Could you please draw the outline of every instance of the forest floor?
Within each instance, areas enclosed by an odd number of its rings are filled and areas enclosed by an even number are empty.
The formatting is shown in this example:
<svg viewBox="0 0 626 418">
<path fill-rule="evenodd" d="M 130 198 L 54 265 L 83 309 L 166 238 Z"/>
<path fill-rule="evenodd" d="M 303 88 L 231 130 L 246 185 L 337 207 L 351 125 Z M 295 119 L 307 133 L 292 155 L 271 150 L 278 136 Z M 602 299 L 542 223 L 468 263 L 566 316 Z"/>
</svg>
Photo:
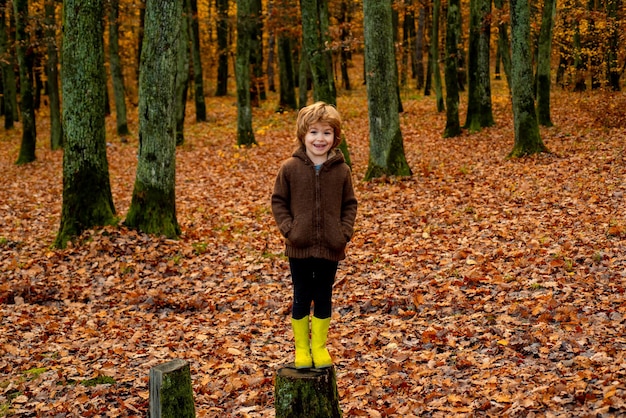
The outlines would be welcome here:
<svg viewBox="0 0 626 418">
<path fill-rule="evenodd" d="M 403 91 L 402 129 L 407 159 L 414 173 L 411 178 L 362 182 L 368 159 L 368 121 L 364 88 L 341 93 L 338 104 L 350 148 L 359 207 L 355 235 L 337 275 L 329 347 L 336 365 L 343 416 L 394 417 L 500 416 L 605 417 L 626 415 L 626 251 L 624 94 L 553 92 L 552 113 L 555 126 L 540 130 L 550 153 L 516 160 L 505 159 L 513 146 L 512 114 L 506 88 L 494 81 L 494 127 L 444 140 L 445 114 L 436 112 L 434 99 Z M 210 121 L 195 124 L 191 103 L 184 145 L 177 150 L 177 212 L 183 233 L 179 240 L 161 239 L 116 226 L 86 232 L 75 245 L 60 251 L 51 247 L 59 226 L 62 197 L 62 152 L 48 150 L 48 121 L 39 115 L 37 162 L 16 167 L 20 130 L 1 133 L 0 150 L 0 416 L 43 417 L 147 416 L 149 368 L 178 357 L 190 361 L 198 417 L 273 417 L 274 373 L 293 358 L 290 318 L 291 284 L 281 240 L 270 212 L 269 199 L 277 168 L 293 149 L 295 112 L 274 113 L 274 96 L 253 114 L 258 146 L 247 149 L 236 148 L 236 104 L 234 97 L 206 99 Z M 123 220 L 131 199 L 136 163 L 137 115 L 130 116 L 133 134 L 125 143 L 114 135 L 114 118 L 108 119 L 108 157 L 112 191 L 118 215 Z"/>
</svg>

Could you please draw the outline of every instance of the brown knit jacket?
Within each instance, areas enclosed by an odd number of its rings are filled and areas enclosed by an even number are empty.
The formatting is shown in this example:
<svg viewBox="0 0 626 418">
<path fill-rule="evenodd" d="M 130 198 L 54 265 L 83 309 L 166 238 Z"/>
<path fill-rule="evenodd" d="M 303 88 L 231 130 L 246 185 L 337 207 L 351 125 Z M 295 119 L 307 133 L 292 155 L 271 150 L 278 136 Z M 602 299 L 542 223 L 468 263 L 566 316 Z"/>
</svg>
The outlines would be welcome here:
<svg viewBox="0 0 626 418">
<path fill-rule="evenodd" d="M 313 163 L 306 154 L 305 148 L 301 147 L 293 153 L 292 157 L 283 163 L 277 176 L 271 200 L 273 214 L 280 231 L 285 239 L 286 248 L 285 255 L 294 258 L 303 258 L 314 257 L 337 261 L 344 259 L 347 242 L 351 239 L 357 211 L 357 200 L 353 189 L 351 170 L 345 162 L 343 154 L 336 148 L 317 172 Z"/>
</svg>

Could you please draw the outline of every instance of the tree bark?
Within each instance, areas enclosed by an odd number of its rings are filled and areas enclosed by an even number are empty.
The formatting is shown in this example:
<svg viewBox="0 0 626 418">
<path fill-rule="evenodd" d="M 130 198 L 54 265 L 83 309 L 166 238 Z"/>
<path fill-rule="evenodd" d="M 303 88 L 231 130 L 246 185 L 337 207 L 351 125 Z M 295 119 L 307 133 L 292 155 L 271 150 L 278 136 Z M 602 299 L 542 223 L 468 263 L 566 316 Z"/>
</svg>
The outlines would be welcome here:
<svg viewBox="0 0 626 418">
<path fill-rule="evenodd" d="M 457 64 L 459 55 L 458 44 L 459 46 L 461 33 L 460 22 L 461 17 L 460 4 L 460 0 L 448 0 L 446 39 L 445 77 L 446 89 L 446 125 L 444 133 L 444 137 L 454 137 L 461 134 L 461 130 L 458 111 L 459 105 L 458 70 Z"/>
<path fill-rule="evenodd" d="M 127 111 L 126 107 L 124 79 L 119 51 L 119 0 L 109 0 L 109 52 L 110 68 L 112 80 L 114 95 L 116 114 L 116 119 L 117 135 L 124 136 L 130 134 L 127 121 Z"/>
<path fill-rule="evenodd" d="M 554 23 L 554 18 L 556 6 L 556 0 L 544 0 L 544 6 L 539 41 L 537 71 L 537 111 L 538 123 L 543 126 L 552 126 L 550 111 L 551 71 L 551 65 L 550 64 L 552 52 L 552 31 Z"/>
<path fill-rule="evenodd" d="M 492 110 L 490 80 L 490 26 L 491 0 L 470 0 L 470 20 L 469 57 L 468 69 L 469 73 L 468 96 L 468 106 L 465 127 L 471 132 L 476 132 L 485 127 L 494 126 L 494 120 Z"/>
<path fill-rule="evenodd" d="M 403 143 L 398 114 L 397 73 L 394 50 L 392 28 L 391 3 L 378 0 L 364 0 L 363 4 L 366 72 L 367 76 L 366 83 L 368 100 L 370 151 L 368 167 L 365 177 L 366 180 L 384 176 L 408 176 L 412 174 L 405 157 Z"/>
<path fill-rule="evenodd" d="M 434 79 L 434 86 L 436 97 L 436 103 L 437 111 L 440 112 L 444 111 L 444 101 L 443 97 L 441 75 L 439 63 L 439 25 L 441 4 L 441 0 L 433 0 L 433 7 L 432 30 L 431 44 L 432 68 Z"/>
<path fill-rule="evenodd" d="M 104 93 L 105 85 L 103 33 L 103 0 L 64 0 L 64 22 L 73 22 L 64 28 L 62 47 L 62 61 L 63 123 L 66 141 L 63 158 L 63 199 L 60 228 L 54 244 L 57 248 L 64 248 L 69 240 L 79 235 L 85 230 L 95 226 L 116 224 L 115 211 L 110 186 L 105 137 Z"/>
<path fill-rule="evenodd" d="M 303 40 L 304 49 L 308 59 L 313 79 L 313 95 L 314 101 L 323 101 L 329 104 L 336 105 L 336 89 L 333 75 L 331 50 L 327 47 L 330 43 L 330 36 L 328 32 L 328 9 L 326 0 L 300 0 L 302 18 Z"/>
<path fill-rule="evenodd" d="M 20 165 L 32 162 L 36 159 L 35 151 L 36 149 L 36 131 L 34 98 L 32 74 L 33 66 L 34 52 L 29 51 L 30 45 L 30 41 L 27 29 L 27 25 L 29 17 L 28 8 L 28 0 L 13 0 L 14 12 L 16 23 L 16 31 L 17 55 L 19 67 L 20 81 L 20 104 L 22 127 L 22 138 L 20 150 L 16 164 Z"/>
<path fill-rule="evenodd" d="M 250 146 L 256 144 L 254 133 L 252 127 L 252 109 L 250 93 L 251 85 L 251 75 L 250 62 L 251 48 L 251 39 L 253 35 L 253 19 L 250 15 L 252 8 L 252 0 L 237 0 L 237 43 L 236 64 L 237 94 L 238 116 L 237 146 Z"/>
<path fill-rule="evenodd" d="M 188 0 L 190 12 L 188 30 L 191 48 L 191 56 L 193 65 L 195 109 L 196 111 L 196 122 L 203 122 L 207 120 L 206 104 L 204 94 L 203 71 L 201 56 L 200 31 L 199 28 L 197 0 Z"/>
<path fill-rule="evenodd" d="M 46 40 L 48 57 L 46 66 L 48 89 L 48 96 L 50 100 L 50 121 L 51 125 L 50 130 L 50 149 L 55 150 L 63 147 L 63 133 L 61 117 L 60 90 L 59 85 L 58 52 L 56 38 L 56 32 L 57 26 L 55 12 L 55 0 L 46 0 L 45 5 L 45 12 Z"/>
<path fill-rule="evenodd" d="M 175 147 L 176 137 L 175 107 L 176 65 L 180 48 L 179 38 L 183 16 L 183 3 L 176 0 L 152 0 L 146 3 L 144 40 L 140 66 L 139 95 L 139 148 L 137 168 L 132 200 L 125 222 L 127 226 L 149 233 L 174 238 L 181 234 L 176 216 L 175 193 Z"/>
<path fill-rule="evenodd" d="M 279 108 L 284 109 L 297 109 L 297 102 L 295 92 L 295 73 L 293 63 L 293 39 L 283 32 L 280 32 L 277 37 L 279 71 Z"/>
<path fill-rule="evenodd" d="M 228 89 L 228 26 L 228 16 L 229 4 L 228 0 L 216 0 L 217 18 L 216 30 L 218 54 L 218 63 L 216 89 L 215 96 L 226 96 Z"/>
<path fill-rule="evenodd" d="M 3 99 L 4 111 L 4 125 L 5 129 L 12 129 L 18 117 L 18 111 L 15 74 L 13 64 L 15 60 L 14 53 L 14 48 L 9 45 L 9 41 L 6 15 L 9 10 L 6 4 L 6 0 L 0 0 L 0 55 L 7 58 L 0 61 L 0 66 L 2 73 Z"/>
<path fill-rule="evenodd" d="M 508 28 L 509 26 L 505 19 L 501 19 L 498 25 L 498 44 L 499 58 L 498 62 L 502 64 L 509 90 L 511 89 L 511 58 L 510 43 L 508 33 Z M 504 5 L 506 4 L 504 0 L 494 0 L 495 7 L 503 14 Z"/>
<path fill-rule="evenodd" d="M 418 21 L 416 37 L 415 48 L 416 72 L 416 76 L 417 90 L 420 90 L 424 87 L 425 79 L 423 59 L 424 53 L 424 31 L 426 16 L 425 18 L 426 13 L 425 6 L 420 6 L 418 17 Z"/>
<path fill-rule="evenodd" d="M 547 151 L 541 139 L 536 114 L 534 102 L 533 83 L 530 50 L 530 8 L 527 0 L 510 0 L 512 36 L 512 92 L 515 140 L 514 148 L 509 155 L 509 159 Z"/>
<path fill-rule="evenodd" d="M 181 22 L 181 34 L 178 39 L 179 45 L 176 67 L 175 103 L 176 143 L 177 146 L 183 145 L 185 140 L 184 133 L 184 124 L 186 112 L 190 74 L 189 52 L 190 46 L 189 38 L 191 34 L 189 27 L 191 19 L 184 18 Z"/>
<path fill-rule="evenodd" d="M 195 418 L 195 409 L 193 395 L 193 391 L 189 364 L 183 360 L 177 359 L 157 366 L 150 369 L 149 380 L 149 391 L 150 395 L 149 410 L 149 414 L 150 418 Z"/>
<path fill-rule="evenodd" d="M 334 367 L 320 370 L 315 369 L 299 370 L 289 367 L 283 367 L 275 374 L 275 418 L 340 418 L 342 413 L 339 403 L 339 398 L 336 381 L 336 375 Z"/>
</svg>

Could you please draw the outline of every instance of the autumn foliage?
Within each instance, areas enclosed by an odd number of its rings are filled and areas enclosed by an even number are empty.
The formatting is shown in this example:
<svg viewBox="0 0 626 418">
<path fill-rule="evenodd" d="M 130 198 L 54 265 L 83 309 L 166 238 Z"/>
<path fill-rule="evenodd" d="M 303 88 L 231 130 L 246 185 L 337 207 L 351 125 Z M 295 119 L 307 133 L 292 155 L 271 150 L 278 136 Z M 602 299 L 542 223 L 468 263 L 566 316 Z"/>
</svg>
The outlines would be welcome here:
<svg viewBox="0 0 626 418">
<path fill-rule="evenodd" d="M 362 182 L 369 152 L 365 88 L 339 94 L 338 107 L 343 115 L 360 205 L 355 236 L 337 276 L 329 348 L 335 359 L 341 405 L 345 416 L 390 417 L 433 416 L 618 416 L 626 413 L 625 375 L 626 251 L 624 121 L 606 123 L 602 116 L 621 113 L 598 111 L 612 105 L 602 93 L 553 93 L 553 128 L 541 130 L 542 138 L 552 152 L 514 161 L 505 158 L 513 146 L 512 116 L 506 87 L 495 82 L 494 111 L 497 126 L 453 139 L 442 139 L 446 114 L 436 112 L 434 100 L 403 89 L 401 123 L 407 159 L 415 175 L 410 178 Z M 235 98 L 207 98 L 208 123 L 187 123 L 185 144 L 177 150 L 177 209 L 183 237 L 171 241 L 114 226 L 86 232 L 76 244 L 64 250 L 50 249 L 59 225 L 62 191 L 62 151 L 49 151 L 45 140 L 40 138 L 36 163 L 14 166 L 20 142 L 19 129 L 4 133 L 0 142 L 0 343 L 0 416 L 146 416 L 149 368 L 177 357 L 190 361 L 198 417 L 273 417 L 273 376 L 278 367 L 294 359 L 289 321 L 291 292 L 289 270 L 269 207 L 269 197 L 278 165 L 292 151 L 295 112 L 276 113 L 270 100 L 254 111 L 257 147 L 237 149 Z M 108 152 L 112 190 L 118 215 L 123 218 L 129 206 L 136 165 L 137 139 L 124 143 L 114 136 L 115 120 L 108 120 Z M 38 134 L 45 139 L 48 118 L 38 115 Z M 136 137 L 137 116 L 129 118 Z"/>
</svg>

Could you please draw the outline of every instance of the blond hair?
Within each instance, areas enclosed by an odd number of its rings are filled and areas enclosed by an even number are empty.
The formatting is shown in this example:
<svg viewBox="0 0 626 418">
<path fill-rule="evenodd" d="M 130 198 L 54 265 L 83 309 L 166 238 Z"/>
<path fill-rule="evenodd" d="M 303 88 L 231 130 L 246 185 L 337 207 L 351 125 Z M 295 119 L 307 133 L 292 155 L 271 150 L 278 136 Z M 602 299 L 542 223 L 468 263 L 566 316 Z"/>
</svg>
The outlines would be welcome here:
<svg viewBox="0 0 626 418">
<path fill-rule="evenodd" d="M 305 107 L 300 110 L 297 117 L 296 128 L 297 139 L 300 144 L 304 146 L 304 139 L 309 128 L 312 124 L 320 122 L 330 125 L 334 132 L 334 139 L 333 148 L 337 147 L 341 141 L 341 116 L 335 107 L 324 102 L 319 101 L 315 103 Z"/>
</svg>

